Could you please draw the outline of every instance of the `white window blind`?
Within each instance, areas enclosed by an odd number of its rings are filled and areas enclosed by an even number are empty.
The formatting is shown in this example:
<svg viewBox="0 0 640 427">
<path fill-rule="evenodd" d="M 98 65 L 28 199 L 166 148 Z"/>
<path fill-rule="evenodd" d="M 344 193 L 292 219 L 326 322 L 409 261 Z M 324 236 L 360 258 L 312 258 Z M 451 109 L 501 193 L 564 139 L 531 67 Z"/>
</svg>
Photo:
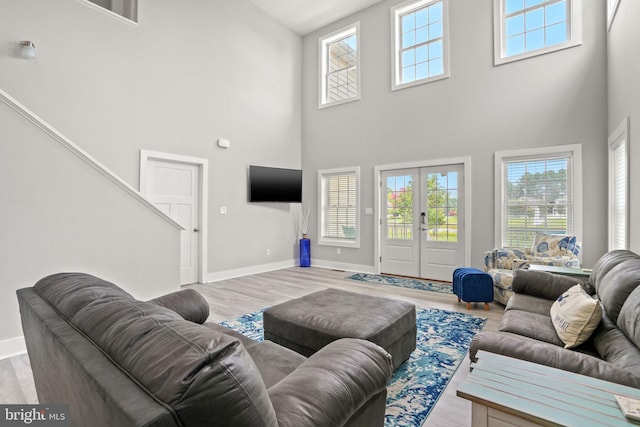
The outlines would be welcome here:
<svg viewBox="0 0 640 427">
<path fill-rule="evenodd" d="M 320 214 L 321 224 L 320 234 L 321 238 L 320 243 L 352 246 L 359 243 L 359 220 L 358 216 L 359 192 L 359 172 L 357 168 L 348 170 L 320 171 L 320 176 L 321 210 Z"/>
<path fill-rule="evenodd" d="M 546 158 L 504 159 L 503 164 L 503 173 L 504 179 L 503 186 L 502 246 L 513 247 L 531 247 L 536 232 L 552 234 L 574 234 L 574 205 L 572 175 L 572 155 L 568 154 Z"/>
<path fill-rule="evenodd" d="M 628 117 L 616 130 L 609 139 L 609 250 L 622 249 L 628 249 L 629 223 L 629 185 L 628 154 Z"/>
</svg>

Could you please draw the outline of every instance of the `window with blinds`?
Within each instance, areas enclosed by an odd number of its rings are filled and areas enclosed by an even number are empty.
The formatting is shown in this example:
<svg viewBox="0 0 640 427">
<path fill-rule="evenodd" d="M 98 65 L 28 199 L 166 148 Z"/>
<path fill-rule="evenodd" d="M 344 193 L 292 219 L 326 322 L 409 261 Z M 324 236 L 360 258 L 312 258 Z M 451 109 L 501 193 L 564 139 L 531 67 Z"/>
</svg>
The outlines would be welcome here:
<svg viewBox="0 0 640 427">
<path fill-rule="evenodd" d="M 506 158 L 502 159 L 502 201 L 501 246 L 512 247 L 530 247 L 536 233 L 555 234 L 575 234 L 574 223 L 575 202 L 573 192 L 573 156 L 570 152 L 544 156 Z"/>
<path fill-rule="evenodd" d="M 622 249 L 628 249 L 628 233 L 629 229 L 628 224 L 629 219 L 628 210 L 628 150 L 626 126 L 626 121 L 619 128 L 610 139 L 609 146 L 609 250 Z"/>
<path fill-rule="evenodd" d="M 332 244 L 338 246 L 353 246 L 359 244 L 359 218 L 358 214 L 359 196 L 359 168 L 352 169 L 328 170 L 319 172 L 320 190 L 321 223 L 320 236 L 320 244 Z"/>
<path fill-rule="evenodd" d="M 320 107 L 339 104 L 360 98 L 360 67 L 358 34 L 359 23 L 353 25 L 324 37 L 320 39 L 321 88 Z"/>
</svg>

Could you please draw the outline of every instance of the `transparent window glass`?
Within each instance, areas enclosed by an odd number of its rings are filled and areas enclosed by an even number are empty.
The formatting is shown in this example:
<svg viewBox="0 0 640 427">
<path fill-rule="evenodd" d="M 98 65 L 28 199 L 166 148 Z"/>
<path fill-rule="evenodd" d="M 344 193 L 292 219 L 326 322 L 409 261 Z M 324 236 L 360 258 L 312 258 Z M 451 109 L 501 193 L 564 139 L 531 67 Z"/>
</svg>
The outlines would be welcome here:
<svg viewBox="0 0 640 427">
<path fill-rule="evenodd" d="M 512 56 L 567 42 L 569 38 L 568 8 L 571 4 L 566 0 L 507 0 L 504 4 L 504 27 L 506 55 Z"/>
<path fill-rule="evenodd" d="M 426 199 L 427 225 L 428 230 L 427 235 L 427 240 L 432 241 L 453 242 L 457 242 L 458 238 L 458 172 L 449 172 L 445 174 L 439 173 L 427 174 L 427 195 Z"/>
<path fill-rule="evenodd" d="M 400 57 L 401 83 L 407 83 L 439 75 L 444 73 L 443 30 L 444 26 L 443 5 L 442 0 L 403 15 L 400 19 L 400 30 L 401 36 Z"/>
<path fill-rule="evenodd" d="M 386 182 L 387 190 L 387 238 L 391 239 L 406 240 L 413 240 L 413 180 L 411 175 L 401 175 L 397 176 L 388 177 Z"/>
</svg>

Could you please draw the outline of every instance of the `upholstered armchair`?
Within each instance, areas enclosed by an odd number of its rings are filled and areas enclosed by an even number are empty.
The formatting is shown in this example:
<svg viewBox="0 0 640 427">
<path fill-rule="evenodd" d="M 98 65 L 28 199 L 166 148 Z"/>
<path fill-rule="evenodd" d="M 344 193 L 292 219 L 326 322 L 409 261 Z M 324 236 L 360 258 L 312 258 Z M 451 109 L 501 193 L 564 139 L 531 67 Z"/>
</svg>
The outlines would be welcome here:
<svg viewBox="0 0 640 427">
<path fill-rule="evenodd" d="M 506 247 L 494 249 L 484 253 L 484 270 L 491 275 L 494 285 L 494 299 L 506 305 L 513 292 L 511 287 L 513 279 L 513 272 L 520 268 L 527 268 L 533 264 L 576 268 L 580 268 L 580 261 L 578 257 L 580 249 L 575 236 L 537 233 L 531 248 L 518 248 Z"/>
</svg>

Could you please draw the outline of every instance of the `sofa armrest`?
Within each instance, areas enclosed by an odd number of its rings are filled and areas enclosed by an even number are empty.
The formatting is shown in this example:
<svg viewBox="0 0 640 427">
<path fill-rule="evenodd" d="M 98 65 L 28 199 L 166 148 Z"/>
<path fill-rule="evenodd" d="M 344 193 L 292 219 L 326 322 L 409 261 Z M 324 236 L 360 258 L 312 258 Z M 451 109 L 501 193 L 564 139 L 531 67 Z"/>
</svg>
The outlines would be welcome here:
<svg viewBox="0 0 640 427">
<path fill-rule="evenodd" d="M 555 300 L 563 293 L 573 286 L 579 283 L 578 279 L 568 276 L 564 276 L 541 271 L 537 271 L 521 269 L 516 269 L 514 273 L 512 288 L 514 292 L 533 296 L 550 300 Z"/>
<path fill-rule="evenodd" d="M 551 367 L 637 388 L 640 388 L 640 376 L 628 369 L 624 369 L 593 356 L 573 350 L 564 348 L 556 345 L 509 333 L 484 331 L 478 334 L 472 339 L 469 355 L 473 362 L 478 351 L 482 350 Z"/>
<path fill-rule="evenodd" d="M 513 261 L 516 259 L 526 259 L 531 253 L 530 249 L 522 248 L 503 247 L 501 248 L 496 248 L 491 251 L 485 252 L 484 257 L 485 271 L 492 269 L 513 269 Z"/>
<path fill-rule="evenodd" d="M 290 374 L 268 390 L 280 427 L 334 426 L 343 425 L 374 396 L 386 390 L 386 385 L 391 376 L 392 370 L 391 356 L 382 348 L 368 341 L 357 339 L 340 339 L 329 344 L 318 351 L 300 365 Z"/>
<path fill-rule="evenodd" d="M 192 289 L 184 289 L 151 300 L 148 302 L 173 310 L 186 320 L 201 324 L 205 322 L 209 316 L 209 306 L 205 299 L 196 291 Z"/>
</svg>

